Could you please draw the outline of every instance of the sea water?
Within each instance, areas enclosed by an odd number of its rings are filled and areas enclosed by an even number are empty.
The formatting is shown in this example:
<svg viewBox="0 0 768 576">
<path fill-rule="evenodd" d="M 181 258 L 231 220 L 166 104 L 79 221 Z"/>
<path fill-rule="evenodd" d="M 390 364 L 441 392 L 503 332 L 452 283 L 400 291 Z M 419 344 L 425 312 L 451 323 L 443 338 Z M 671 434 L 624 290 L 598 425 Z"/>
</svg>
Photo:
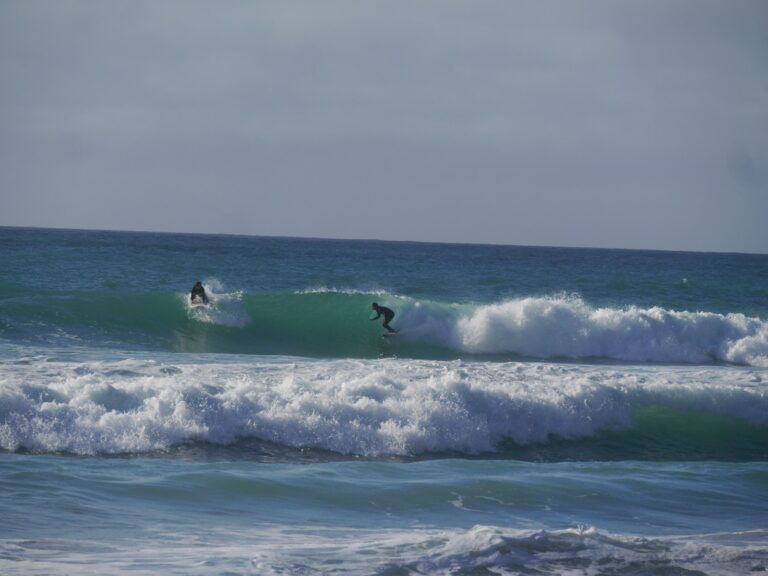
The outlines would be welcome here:
<svg viewBox="0 0 768 576">
<path fill-rule="evenodd" d="M 747 574 L 768 571 L 768 255 L 715 254 L 0 228 L 0 574 L 643 574 Z M 381 320 L 371 321 L 373 301 L 395 310 L 396 337 L 382 338 Z M 189 290 L 199 278 L 212 300 L 208 308 L 189 307 Z"/>
</svg>

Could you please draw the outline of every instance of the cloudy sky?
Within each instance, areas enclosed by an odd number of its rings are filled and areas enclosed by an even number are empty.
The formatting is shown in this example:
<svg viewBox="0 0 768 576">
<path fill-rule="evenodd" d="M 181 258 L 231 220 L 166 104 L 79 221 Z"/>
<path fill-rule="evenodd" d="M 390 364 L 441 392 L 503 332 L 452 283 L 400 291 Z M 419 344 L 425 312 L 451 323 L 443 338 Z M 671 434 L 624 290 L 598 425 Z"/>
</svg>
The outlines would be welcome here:
<svg viewBox="0 0 768 576">
<path fill-rule="evenodd" d="M 0 0 L 0 225 L 544 245 L 768 252 L 768 3 L 764 0 L 531 0 L 211 1 L 179 0 Z"/>
</svg>

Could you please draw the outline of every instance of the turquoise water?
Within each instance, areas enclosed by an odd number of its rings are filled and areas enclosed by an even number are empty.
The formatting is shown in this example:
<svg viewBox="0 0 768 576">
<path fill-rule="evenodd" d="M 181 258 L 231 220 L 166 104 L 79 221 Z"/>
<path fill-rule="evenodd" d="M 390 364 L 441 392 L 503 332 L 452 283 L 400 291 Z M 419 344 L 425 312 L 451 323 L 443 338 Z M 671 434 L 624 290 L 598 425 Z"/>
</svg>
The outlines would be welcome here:
<svg viewBox="0 0 768 576">
<path fill-rule="evenodd" d="M 0 574 L 136 573 L 141 574 L 744 574 L 768 569 L 768 256 L 79 231 L 0 228 Z M 397 337 L 383 338 L 380 322 L 369 322 L 373 300 L 396 310 Z M 189 308 L 188 291 L 200 278 L 213 301 L 209 308 Z"/>
</svg>

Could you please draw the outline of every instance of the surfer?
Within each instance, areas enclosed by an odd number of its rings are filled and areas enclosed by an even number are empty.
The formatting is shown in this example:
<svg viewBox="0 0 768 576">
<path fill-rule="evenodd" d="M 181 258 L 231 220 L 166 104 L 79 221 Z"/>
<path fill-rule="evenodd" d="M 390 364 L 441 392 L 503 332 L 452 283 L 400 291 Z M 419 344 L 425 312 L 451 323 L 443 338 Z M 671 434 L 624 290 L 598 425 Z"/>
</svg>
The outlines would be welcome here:
<svg viewBox="0 0 768 576">
<path fill-rule="evenodd" d="M 375 301 L 372 305 L 372 309 L 377 312 L 377 316 L 370 320 L 376 320 L 383 315 L 384 319 L 382 323 L 382 326 L 387 329 L 389 333 L 395 333 L 395 330 L 389 326 L 389 322 L 394 318 L 395 314 L 392 310 L 383 306 L 379 306 Z"/>
<path fill-rule="evenodd" d="M 198 297 L 204 304 L 208 304 L 209 301 L 207 295 L 203 286 L 201 282 L 198 280 L 191 290 L 190 299 L 190 303 L 194 303 Z"/>
</svg>

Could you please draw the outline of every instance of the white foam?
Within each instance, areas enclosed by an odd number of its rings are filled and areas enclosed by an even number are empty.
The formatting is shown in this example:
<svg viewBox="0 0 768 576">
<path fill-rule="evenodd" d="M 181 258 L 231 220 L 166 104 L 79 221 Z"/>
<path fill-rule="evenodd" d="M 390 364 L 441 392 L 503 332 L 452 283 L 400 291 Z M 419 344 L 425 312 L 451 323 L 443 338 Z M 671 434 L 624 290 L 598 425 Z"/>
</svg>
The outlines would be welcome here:
<svg viewBox="0 0 768 576">
<path fill-rule="evenodd" d="M 343 287 L 325 286 L 314 286 L 305 289 L 293 291 L 294 294 L 333 294 L 356 295 L 387 296 L 392 296 L 387 291 L 380 289 L 371 289 L 367 290 Z"/>
<path fill-rule="evenodd" d="M 486 354 L 512 353 L 539 358 L 573 358 L 600 357 L 631 361 L 681 363 L 697 363 L 717 361 L 768 367 L 768 322 L 741 314 L 719 314 L 707 312 L 672 311 L 657 307 L 597 308 L 589 305 L 578 297 L 559 296 L 515 299 L 489 305 L 447 305 L 409 300 L 404 301 L 398 311 L 397 325 L 406 338 L 432 340 L 462 352 Z"/>
<path fill-rule="evenodd" d="M 626 368 L 538 363 L 475 363 L 399 360 L 378 361 L 271 359 L 197 363 L 190 356 L 187 363 L 141 359 L 117 361 L 51 362 L 37 357 L 25 363 L 6 362 L 0 371 L 0 446 L 5 449 L 89 454 L 145 452 L 165 449 L 184 441 L 200 441 L 227 444 L 244 437 L 254 437 L 292 447 L 325 449 L 344 454 L 373 455 L 417 455 L 425 452 L 458 451 L 468 453 L 492 452 L 500 441 L 508 438 L 521 445 L 546 441 L 551 433 L 570 439 L 629 427 L 637 406 L 656 405 L 734 417 L 759 425 L 768 425 L 768 397 L 765 370 L 734 367 L 636 367 Z"/>
<path fill-rule="evenodd" d="M 189 317 L 202 322 L 232 327 L 244 327 L 252 321 L 243 301 L 243 291 L 226 292 L 223 284 L 215 279 L 207 279 L 203 285 L 209 299 L 209 305 L 195 307 L 191 306 L 188 293 L 181 295 L 185 303 Z"/>
</svg>

